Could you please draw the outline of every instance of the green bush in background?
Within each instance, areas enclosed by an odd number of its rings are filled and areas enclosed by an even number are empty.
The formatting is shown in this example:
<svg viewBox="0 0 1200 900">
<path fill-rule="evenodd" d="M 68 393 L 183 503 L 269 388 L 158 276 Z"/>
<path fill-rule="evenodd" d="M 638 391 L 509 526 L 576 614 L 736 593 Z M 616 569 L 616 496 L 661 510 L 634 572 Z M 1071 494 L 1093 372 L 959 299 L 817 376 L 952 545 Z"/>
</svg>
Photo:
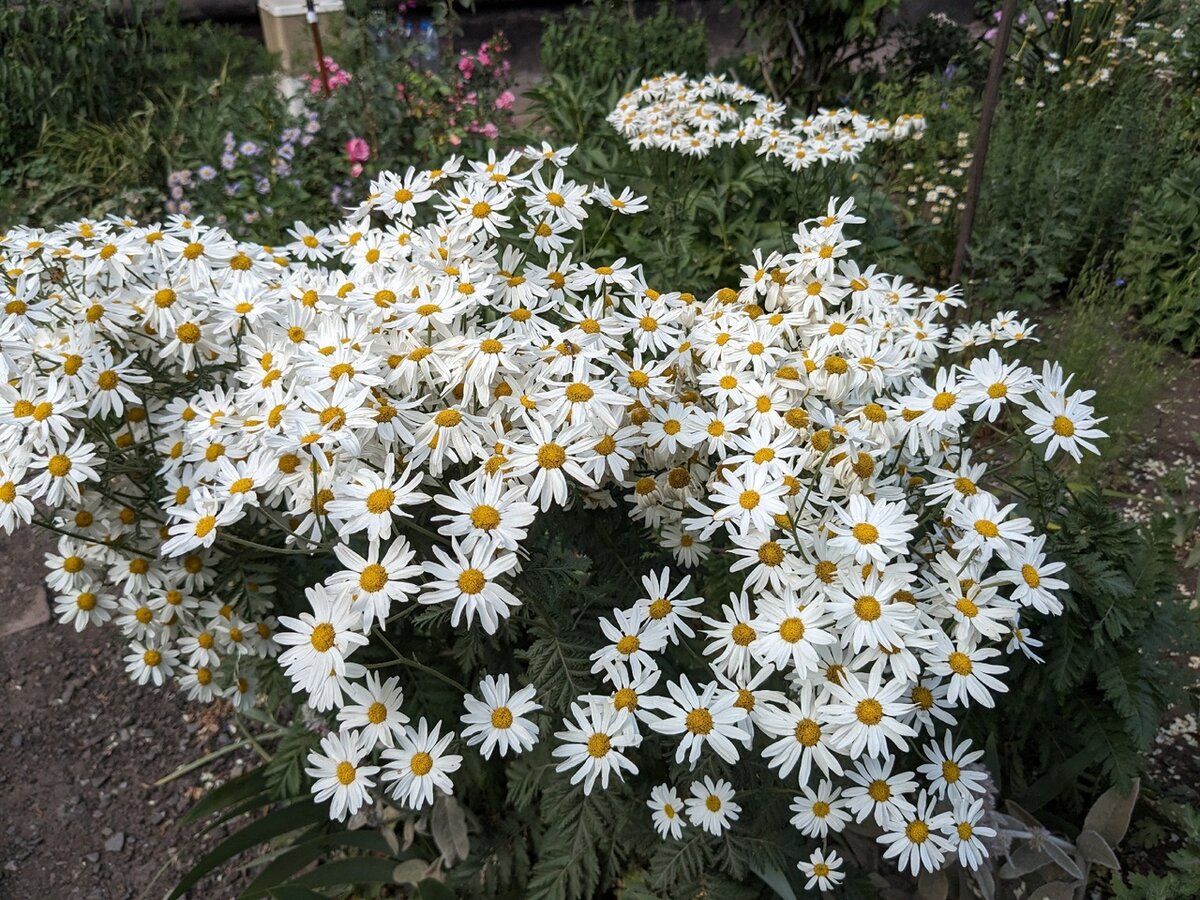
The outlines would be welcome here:
<svg viewBox="0 0 1200 900">
<path fill-rule="evenodd" d="M 1193 155 L 1156 182 L 1149 182 L 1138 195 L 1138 211 L 1130 227 L 1129 234 L 1118 260 L 1119 273 L 1124 282 L 1124 300 L 1130 308 L 1140 312 L 1142 325 L 1165 341 L 1176 344 L 1189 354 L 1195 354 L 1200 348 L 1200 157 Z"/>
</svg>

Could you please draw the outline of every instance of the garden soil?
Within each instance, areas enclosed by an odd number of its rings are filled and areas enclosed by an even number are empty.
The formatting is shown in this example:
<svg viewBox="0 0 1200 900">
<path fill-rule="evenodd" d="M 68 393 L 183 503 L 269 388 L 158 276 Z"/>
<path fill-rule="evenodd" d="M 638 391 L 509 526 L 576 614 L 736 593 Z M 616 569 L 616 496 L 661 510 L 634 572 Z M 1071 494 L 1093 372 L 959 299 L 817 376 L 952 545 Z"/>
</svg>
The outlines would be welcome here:
<svg viewBox="0 0 1200 900">
<path fill-rule="evenodd" d="M 137 686 L 127 676 L 113 629 L 90 629 L 81 635 L 51 619 L 42 579 L 44 551 L 52 544 L 29 528 L 0 540 L 0 789 L 0 892 L 2 900 L 132 900 L 164 897 L 185 870 L 210 844 L 197 842 L 174 823 L 210 784 L 239 773 L 252 760 L 233 751 L 206 770 L 155 788 L 154 782 L 190 761 L 233 740 L 220 708 L 183 702 L 173 689 L 154 690 Z M 189 895 L 197 900 L 222 900 L 236 895 L 237 872 L 211 878 Z"/>
</svg>

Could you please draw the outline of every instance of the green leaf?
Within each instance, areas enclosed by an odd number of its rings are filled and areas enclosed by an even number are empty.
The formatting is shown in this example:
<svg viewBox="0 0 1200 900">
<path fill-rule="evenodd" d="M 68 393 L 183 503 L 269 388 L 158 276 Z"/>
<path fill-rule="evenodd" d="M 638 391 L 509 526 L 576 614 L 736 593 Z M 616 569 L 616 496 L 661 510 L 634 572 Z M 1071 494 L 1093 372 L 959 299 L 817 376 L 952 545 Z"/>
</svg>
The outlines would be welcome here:
<svg viewBox="0 0 1200 900">
<path fill-rule="evenodd" d="M 776 895 L 784 900 L 796 900 L 796 896 L 784 873 L 774 867 L 759 867 L 751 866 L 751 871 L 769 887 Z"/>
<path fill-rule="evenodd" d="M 281 886 L 271 891 L 271 896 L 277 900 L 329 900 L 326 896 L 310 889 L 296 886 Z"/>
<path fill-rule="evenodd" d="M 250 900 L 270 892 L 281 885 L 287 878 L 316 861 L 329 850 L 339 847 L 354 847 L 387 856 L 390 849 L 383 837 L 376 831 L 344 831 L 322 835 L 294 846 L 271 861 L 257 876 L 241 895 L 242 900 Z"/>
<path fill-rule="evenodd" d="M 230 780 L 201 797 L 180 819 L 180 824 L 186 824 L 203 820 L 215 812 L 264 793 L 267 787 L 265 768 L 259 767 Z"/>
<path fill-rule="evenodd" d="M 1084 829 L 1093 831 L 1101 837 L 1109 847 L 1116 847 L 1126 834 L 1139 793 L 1141 779 L 1135 779 L 1128 791 L 1120 791 L 1114 785 L 1099 797 L 1088 812 L 1084 822 Z"/>
<path fill-rule="evenodd" d="M 291 881 L 289 885 L 313 888 L 330 887 L 340 885 L 390 884 L 396 865 L 395 860 L 366 856 L 359 856 L 326 863 L 309 872 L 302 874 Z"/>
<path fill-rule="evenodd" d="M 443 882 L 434 879 L 425 879 L 418 884 L 418 894 L 421 900 L 457 900 L 456 894 Z"/>
<path fill-rule="evenodd" d="M 326 810 L 309 799 L 305 799 L 296 803 L 280 808 L 236 832 L 207 854 L 186 873 L 169 896 L 169 900 L 175 900 L 193 886 L 206 874 L 222 863 L 255 846 L 274 838 L 327 820 Z"/>
</svg>

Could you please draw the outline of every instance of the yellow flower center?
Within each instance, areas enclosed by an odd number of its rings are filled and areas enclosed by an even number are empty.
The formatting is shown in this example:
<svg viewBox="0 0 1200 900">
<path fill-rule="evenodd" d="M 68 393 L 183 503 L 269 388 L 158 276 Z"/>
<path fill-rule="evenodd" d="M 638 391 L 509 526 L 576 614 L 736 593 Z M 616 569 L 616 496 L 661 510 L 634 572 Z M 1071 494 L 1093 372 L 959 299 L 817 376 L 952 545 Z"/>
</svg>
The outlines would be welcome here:
<svg viewBox="0 0 1200 900">
<path fill-rule="evenodd" d="M 395 500 L 395 494 L 390 488 L 380 488 L 372 491 L 366 498 L 366 505 L 367 509 L 371 514 L 380 515 L 388 511 L 391 507 Z"/>
<path fill-rule="evenodd" d="M 974 522 L 974 530 L 983 537 L 988 539 L 995 538 L 999 535 L 999 530 L 996 524 L 989 520 L 981 519 Z"/>
<path fill-rule="evenodd" d="M 857 617 L 864 621 L 871 622 L 878 620 L 881 616 L 881 605 L 874 596 L 866 595 L 858 598 L 854 604 L 854 610 Z"/>
<path fill-rule="evenodd" d="M 378 563 L 371 563 L 366 566 L 360 574 L 359 583 L 361 588 L 368 593 L 373 593 L 383 590 L 389 580 L 387 569 Z"/>
<path fill-rule="evenodd" d="M 1030 588 L 1038 588 L 1041 580 L 1038 571 L 1031 565 L 1027 564 L 1023 564 L 1020 571 L 1023 579 Z"/>
<path fill-rule="evenodd" d="M 778 633 L 785 642 L 792 644 L 796 643 L 802 639 L 805 633 L 805 624 L 801 619 L 794 617 L 790 617 L 783 620 L 780 624 Z"/>
<path fill-rule="evenodd" d="M 879 532 L 875 525 L 868 523 L 858 523 L 852 527 L 852 533 L 855 539 L 862 545 L 874 544 L 879 539 Z"/>
<path fill-rule="evenodd" d="M 53 477 L 64 477 L 69 473 L 72 467 L 72 463 L 69 457 L 63 454 L 55 454 L 49 458 L 47 465 L 47 470 Z"/>
<path fill-rule="evenodd" d="M 587 751 L 590 756 L 594 758 L 602 758 L 608 754 L 611 749 L 611 741 L 608 735 L 601 733 L 594 733 L 589 738 L 587 742 Z"/>
<path fill-rule="evenodd" d="M 432 770 L 434 765 L 433 757 L 428 753 L 424 751 L 419 751 L 412 756 L 410 763 L 410 769 L 413 774 L 419 777 L 427 776 Z"/>
<path fill-rule="evenodd" d="M 567 457 L 565 450 L 559 445 L 553 442 L 549 442 L 540 446 L 537 452 L 537 461 L 539 466 L 544 469 L 557 469 L 563 466 L 566 461 Z"/>
<path fill-rule="evenodd" d="M 738 622 L 731 631 L 731 638 L 736 645 L 744 647 L 752 643 L 757 637 L 756 631 L 745 623 Z"/>
<path fill-rule="evenodd" d="M 387 717 L 387 708 L 383 702 L 375 701 L 368 707 L 367 716 L 369 723 L 378 725 L 385 721 Z"/>
<path fill-rule="evenodd" d="M 863 724 L 870 726 L 874 726 L 879 724 L 883 717 L 883 708 L 880 702 L 873 698 L 867 698 L 858 702 L 856 706 L 856 716 L 858 721 Z"/>
<path fill-rule="evenodd" d="M 482 592 L 487 583 L 486 577 L 482 571 L 472 568 L 468 568 L 461 573 L 457 580 L 458 587 L 462 593 L 472 595 L 478 594 Z"/>
<path fill-rule="evenodd" d="M 973 664 L 969 657 L 965 654 L 956 650 L 950 654 L 948 658 L 948 662 L 951 669 L 955 674 L 962 676 L 967 676 L 971 674 L 973 670 Z"/>
<path fill-rule="evenodd" d="M 954 404 L 956 400 L 956 395 L 952 393 L 943 391 L 936 394 L 932 401 L 932 408 L 938 411 L 945 411 L 951 408 Z"/>
<path fill-rule="evenodd" d="M 673 608 L 672 604 L 667 598 L 658 598 L 651 603 L 648 611 L 651 619 L 660 620 L 664 618 L 670 614 Z"/>
<path fill-rule="evenodd" d="M 319 623 L 313 630 L 310 637 L 310 643 L 317 651 L 323 653 L 329 651 L 334 645 L 336 637 L 336 631 L 332 623 Z"/>
<path fill-rule="evenodd" d="M 928 839 L 930 832 L 926 823 L 920 820 L 916 820 L 908 824 L 905 829 L 905 833 L 908 840 L 915 844 L 922 844 Z"/>
<path fill-rule="evenodd" d="M 514 719 L 513 714 L 509 708 L 501 706 L 493 710 L 490 718 L 492 726 L 497 729 L 506 730 L 512 726 Z"/>
<path fill-rule="evenodd" d="M 813 720 L 809 718 L 804 718 L 796 726 L 794 730 L 794 736 L 797 742 L 806 747 L 811 747 L 816 746 L 820 739 L 822 734 L 820 726 Z"/>
<path fill-rule="evenodd" d="M 568 400 L 573 403 L 588 402 L 594 395 L 594 390 L 587 385 L 580 383 L 572 383 L 566 387 L 565 394 Z"/>
<path fill-rule="evenodd" d="M 712 715 L 707 709 L 701 708 L 692 709 L 687 715 L 686 720 L 686 726 L 689 732 L 693 734 L 706 735 L 712 731 L 714 723 Z"/>
</svg>

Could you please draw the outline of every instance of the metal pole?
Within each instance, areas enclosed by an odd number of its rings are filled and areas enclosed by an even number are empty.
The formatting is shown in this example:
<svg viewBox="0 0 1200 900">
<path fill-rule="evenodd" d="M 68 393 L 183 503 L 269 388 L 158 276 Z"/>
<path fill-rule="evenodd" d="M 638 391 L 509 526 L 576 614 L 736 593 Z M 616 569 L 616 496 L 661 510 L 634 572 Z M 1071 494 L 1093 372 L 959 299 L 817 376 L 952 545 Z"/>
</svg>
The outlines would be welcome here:
<svg viewBox="0 0 1200 900">
<path fill-rule="evenodd" d="M 318 17 L 315 7 L 315 0 L 307 0 L 307 6 L 306 19 L 309 24 L 319 70 L 323 91 L 323 96 L 327 99 L 330 95 L 330 89 L 327 69 L 319 30 Z"/>
<path fill-rule="evenodd" d="M 982 103 L 981 119 L 975 143 L 963 213 L 950 277 L 951 283 L 959 283 L 963 273 L 981 187 L 993 118 L 997 104 L 1008 44 L 1017 11 L 1017 0 L 1005 0 L 992 55 Z"/>
</svg>

